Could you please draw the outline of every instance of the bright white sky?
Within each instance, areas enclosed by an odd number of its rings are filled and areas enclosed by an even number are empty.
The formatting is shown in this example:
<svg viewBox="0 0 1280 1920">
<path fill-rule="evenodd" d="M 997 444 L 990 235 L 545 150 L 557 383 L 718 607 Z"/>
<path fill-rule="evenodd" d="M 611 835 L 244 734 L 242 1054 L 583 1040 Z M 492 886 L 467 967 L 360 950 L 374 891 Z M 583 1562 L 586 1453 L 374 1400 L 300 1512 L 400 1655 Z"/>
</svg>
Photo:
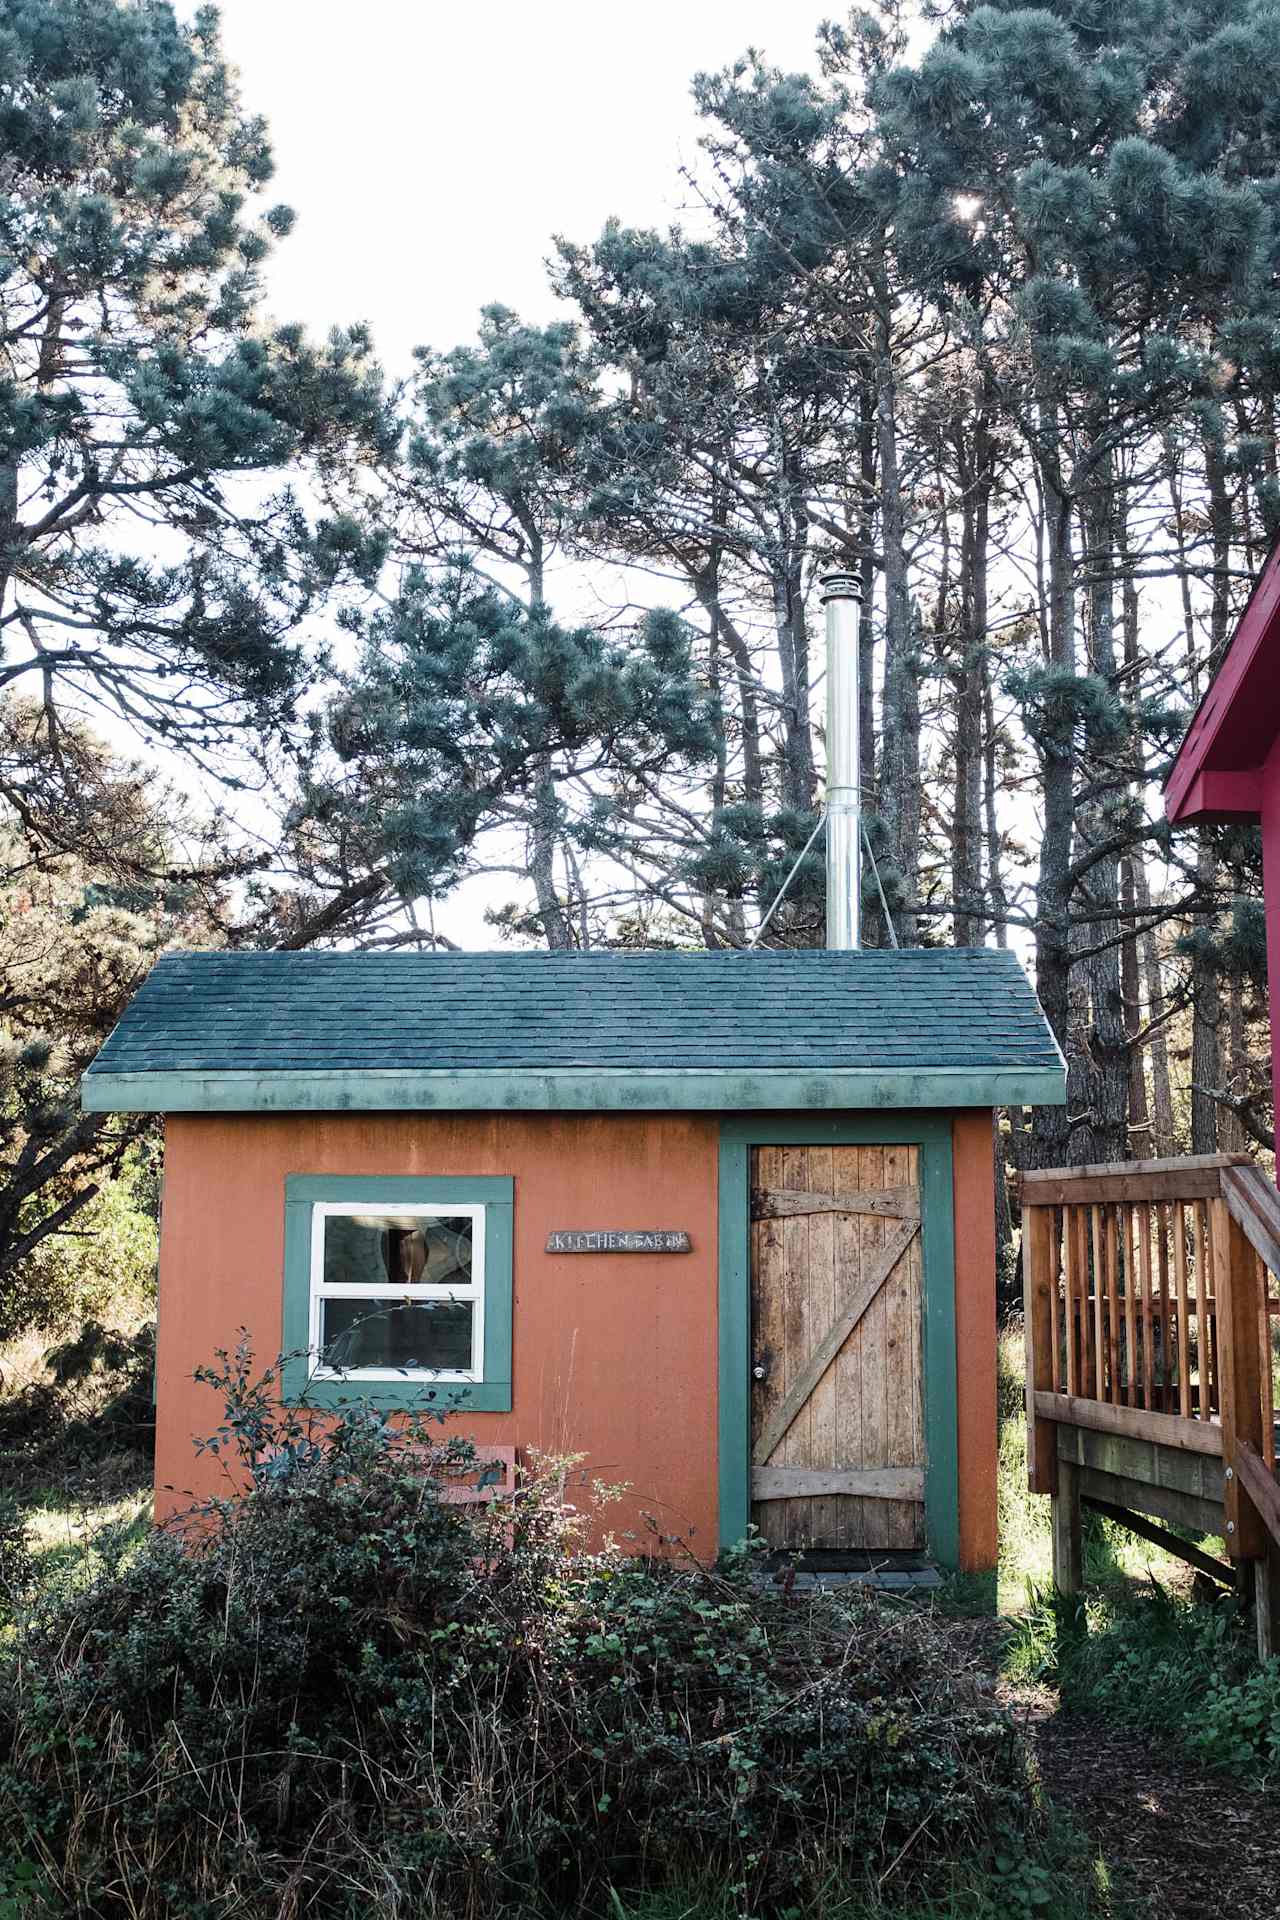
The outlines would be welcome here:
<svg viewBox="0 0 1280 1920">
<path fill-rule="evenodd" d="M 277 0 L 221 0 L 226 57 L 239 69 L 244 105 L 268 121 L 277 168 L 267 199 L 291 205 L 298 221 L 269 264 L 273 316 L 322 335 L 331 325 L 367 321 L 389 376 L 407 373 L 415 344 L 448 348 L 473 337 L 480 307 L 498 300 L 536 322 L 557 315 L 543 269 L 554 233 L 590 242 L 613 213 L 629 224 L 663 227 L 681 218 L 688 194 L 679 167 L 696 159 L 699 128 L 689 92 L 694 72 L 721 69 L 751 46 L 781 68 L 815 70 L 814 44 L 819 21 L 842 12 L 836 0 L 652 0 L 640 11 L 595 0 Z M 523 891 L 505 877 L 464 884 L 438 910 L 439 927 L 468 948 L 491 947 L 498 938 L 484 920 L 485 907 Z M 198 0 L 178 0 L 182 13 L 193 14 Z"/>
<path fill-rule="evenodd" d="M 843 9 L 817 0 L 653 0 L 638 10 L 591 0 L 275 0 L 222 0 L 224 45 L 241 74 L 245 104 L 268 119 L 278 163 L 272 196 L 294 207 L 299 225 L 279 250 L 270 276 L 277 318 L 303 321 L 314 331 L 358 319 L 369 321 L 388 372 L 404 371 L 415 343 L 447 348 L 472 335 L 480 306 L 498 299 L 533 320 L 553 317 L 542 265 L 554 232 L 590 241 L 613 212 L 631 224 L 663 226 L 679 217 L 684 192 L 678 165 L 695 157 L 698 131 L 688 89 L 694 71 L 724 67 L 751 45 L 784 69 L 812 68 L 816 25 Z"/>
</svg>

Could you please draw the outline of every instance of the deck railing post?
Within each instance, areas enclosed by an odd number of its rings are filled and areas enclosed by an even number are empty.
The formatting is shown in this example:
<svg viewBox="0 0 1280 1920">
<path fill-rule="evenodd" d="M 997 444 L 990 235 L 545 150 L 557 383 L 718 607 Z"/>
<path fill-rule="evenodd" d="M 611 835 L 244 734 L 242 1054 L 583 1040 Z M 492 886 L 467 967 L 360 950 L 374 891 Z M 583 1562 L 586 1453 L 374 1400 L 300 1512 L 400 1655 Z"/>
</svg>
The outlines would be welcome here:
<svg viewBox="0 0 1280 1920">
<path fill-rule="evenodd" d="M 1223 1442 L 1226 1543 L 1232 1559 L 1259 1559 L 1266 1547 L 1266 1531 L 1254 1505 L 1242 1487 L 1235 1466 L 1239 1444 L 1245 1440 L 1261 1454 L 1264 1448 L 1259 1327 L 1258 1263 L 1252 1245 L 1222 1197 L 1210 1201 L 1221 1380 L 1220 1401 Z"/>
<path fill-rule="evenodd" d="M 1062 1593 L 1078 1592 L 1082 1579 L 1081 1505 L 1093 1505 L 1151 1538 L 1155 1519 L 1225 1536 L 1234 1569 L 1229 1582 L 1255 1591 L 1259 1653 L 1280 1653 L 1280 1511 L 1272 1350 L 1277 1303 L 1268 1295 L 1280 1273 L 1280 1195 L 1245 1155 L 1212 1155 L 1173 1160 L 1031 1170 L 1022 1179 L 1027 1367 L 1028 1484 L 1052 1497 L 1053 1581 Z M 1228 1571 L 1200 1555 L 1193 1565 L 1219 1579 Z M 1169 1533 L 1159 1543 L 1188 1559 L 1185 1541 Z"/>
<path fill-rule="evenodd" d="M 1027 1465 L 1029 1490 L 1043 1494 L 1055 1494 L 1058 1482 L 1056 1423 L 1037 1417 L 1034 1397 L 1037 1390 L 1053 1391 L 1055 1383 L 1051 1289 L 1057 1286 L 1057 1237 L 1055 1209 L 1051 1206 L 1027 1206 L 1024 1211 L 1023 1257 L 1024 1309 L 1027 1385 Z"/>
</svg>

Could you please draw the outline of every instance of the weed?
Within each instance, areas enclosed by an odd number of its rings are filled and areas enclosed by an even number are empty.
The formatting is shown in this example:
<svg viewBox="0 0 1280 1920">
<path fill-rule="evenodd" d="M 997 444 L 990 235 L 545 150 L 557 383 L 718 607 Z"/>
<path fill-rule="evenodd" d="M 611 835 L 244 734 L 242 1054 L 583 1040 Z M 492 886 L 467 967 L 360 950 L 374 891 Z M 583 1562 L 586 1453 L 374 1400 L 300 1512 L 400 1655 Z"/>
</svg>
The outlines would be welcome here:
<svg viewBox="0 0 1280 1920">
<path fill-rule="evenodd" d="M 1211 1604 L 1194 1602 L 1150 1580 L 1142 1590 L 1099 1590 L 1083 1598 L 1065 1599 L 1047 1591 L 1037 1595 L 1014 1628 L 1006 1656 L 1007 1669 L 1017 1677 L 1047 1681 L 1059 1689 L 1065 1709 L 1093 1713 L 1125 1726 L 1174 1737 L 1207 1766 L 1246 1769 L 1263 1779 L 1280 1768 L 1280 1658 L 1256 1665 L 1247 1613 L 1230 1597 Z"/>
<path fill-rule="evenodd" d="M 1070 1828 L 1059 1822 L 1046 1826 L 1031 1853 L 1016 1841 L 988 1867 L 956 1866 L 930 1894 L 903 1895 L 865 1884 L 840 1886 L 829 1882 L 813 1900 L 781 1908 L 776 1920 L 1128 1920 L 1129 1909 L 1113 1895 L 1107 1870 Z M 602 1920 L 758 1920 L 756 1916 L 721 1891 L 696 1887 L 627 1898 L 612 1890 Z"/>
<path fill-rule="evenodd" d="M 883 1900 L 954 1880 L 957 1864 L 996 1877 L 1012 1920 L 1040 1912 L 1043 1825 L 1012 1724 L 977 1691 L 936 1619 L 862 1593 L 792 1597 L 758 1580 L 748 1549 L 710 1570 L 583 1554 L 579 1521 L 559 1506 L 557 1473 L 528 1477 L 516 1502 L 462 1507 L 440 1498 L 445 1482 L 473 1459 L 467 1446 L 417 1424 L 396 1425 L 356 1402 L 323 1421 L 278 1406 L 275 1370 L 256 1380 L 243 1353 L 218 1370 L 227 1416 L 211 1444 L 234 1461 L 242 1491 L 199 1509 L 182 1536 L 156 1531 L 132 1551 L 118 1542 L 90 1582 L 47 1595 L 20 1624 L 15 1657 L 1 1680 L 0 1844 L 38 1862 L 57 1898 L 103 1917 L 263 1920 L 286 1909 L 314 1915 L 598 1913 L 611 1888 L 661 1889 L 708 1877 L 740 1915 L 814 1914 L 834 1884 L 879 1888 Z"/>
<path fill-rule="evenodd" d="M 0 1861 L 0 1920 L 39 1920 L 50 1913 L 47 1882 L 38 1867 L 28 1859 Z"/>
</svg>

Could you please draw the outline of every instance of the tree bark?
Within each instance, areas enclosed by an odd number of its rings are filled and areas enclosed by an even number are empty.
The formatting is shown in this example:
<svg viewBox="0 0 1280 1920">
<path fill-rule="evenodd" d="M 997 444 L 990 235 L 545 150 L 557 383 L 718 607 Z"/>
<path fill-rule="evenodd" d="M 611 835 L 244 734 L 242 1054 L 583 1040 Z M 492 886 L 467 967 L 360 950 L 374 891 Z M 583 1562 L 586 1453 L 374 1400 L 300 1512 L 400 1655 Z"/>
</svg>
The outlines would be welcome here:
<svg viewBox="0 0 1280 1920">
<path fill-rule="evenodd" d="M 875 273 L 877 347 L 876 354 L 876 408 L 885 602 L 885 658 L 878 810 L 888 833 L 889 851 L 903 895 L 892 915 L 900 946 L 915 945 L 922 801 L 920 774 L 920 707 L 916 639 L 909 591 L 905 541 L 905 511 L 900 482 L 897 431 L 897 394 L 892 335 L 892 303 L 882 256 Z"/>
<path fill-rule="evenodd" d="M 1125 934 L 1121 948 L 1121 980 L 1124 1008 L 1124 1020 L 1128 1052 L 1128 1149 L 1135 1158 L 1153 1157 L 1151 1112 L 1147 1092 L 1144 1053 L 1139 1041 L 1142 1023 L 1141 982 L 1137 940 L 1134 931 L 1137 903 L 1133 856 L 1128 856 L 1122 864 L 1121 876 Z"/>
<path fill-rule="evenodd" d="M 1222 1088 L 1221 1005 L 1218 974 L 1209 957 L 1198 949 L 1192 968 L 1191 1152 L 1212 1153 L 1220 1149 L 1222 1111 L 1206 1089 Z M 1232 540 L 1231 508 L 1222 445 L 1212 430 L 1204 432 L 1203 443 L 1213 566 L 1210 608 L 1210 673 L 1217 666 L 1230 634 L 1230 564 Z M 1198 837 L 1197 878 L 1206 904 L 1200 908 L 1200 928 L 1210 937 L 1214 929 L 1218 876 L 1216 853 L 1209 833 L 1202 831 Z M 1193 697 L 1198 696 L 1199 678 L 1192 650 Z"/>
<path fill-rule="evenodd" d="M 1089 955 L 1086 968 L 1090 1017 L 1078 1073 L 1089 1123 L 1077 1129 L 1071 1143 L 1074 1161 L 1115 1163 L 1129 1156 L 1129 1049 L 1121 971 L 1119 857 L 1109 853 L 1091 864 L 1081 899 L 1089 906 L 1090 918 L 1081 924 Z M 1084 519 L 1089 573 L 1089 667 L 1109 688 L 1116 685 L 1114 578 L 1114 491 L 1109 461 L 1099 468 L 1085 505 Z M 1081 852 L 1106 843 L 1115 831 L 1103 800 L 1094 799 L 1079 810 L 1078 834 Z M 1111 776 L 1104 758 L 1091 753 L 1089 774 L 1099 786 Z"/>
<path fill-rule="evenodd" d="M 953 738 L 954 783 L 952 833 L 952 884 L 954 939 L 958 948 L 982 944 L 985 930 L 982 870 L 984 752 L 983 747 L 988 611 L 989 520 L 993 469 L 992 442 L 986 413 L 980 408 L 972 418 L 972 458 L 968 451 L 964 418 L 959 423 L 955 442 L 962 495 L 959 659 L 952 676 L 955 704 Z"/>
<path fill-rule="evenodd" d="M 538 916 L 548 947 L 552 950 L 567 950 L 574 945 L 569 919 L 555 885 L 554 859 L 559 833 L 559 811 L 554 782 L 547 771 L 540 769 L 533 799 L 533 815 L 529 835 L 529 869 L 535 892 Z"/>
<path fill-rule="evenodd" d="M 1145 1052 L 1139 1039 L 1142 1029 L 1142 975 L 1137 928 L 1138 898 L 1137 868 L 1142 858 L 1136 844 L 1121 862 L 1121 891 L 1124 910 L 1121 973 L 1129 1069 L 1129 1150 L 1137 1159 L 1154 1156 L 1152 1115 L 1147 1086 Z M 1117 548 L 1122 577 L 1123 645 L 1130 716 L 1130 751 L 1135 775 L 1129 803 L 1142 808 L 1145 777 L 1141 713 L 1142 685 L 1139 642 L 1139 600 L 1128 539 L 1128 510 L 1120 503 L 1116 516 Z"/>
<path fill-rule="evenodd" d="M 1037 989 L 1047 1019 L 1068 1061 L 1068 1107 L 1035 1106 L 1032 1116 L 1031 1165 L 1066 1164 L 1070 1157 L 1070 1110 L 1080 1111 L 1089 1087 L 1081 1085 L 1083 1065 L 1071 1037 L 1070 870 L 1074 828 L 1076 759 L 1073 709 L 1064 712 L 1061 699 L 1049 693 L 1041 749 L 1044 815 L 1037 883 L 1035 948 Z M 1049 666 L 1070 685 L 1076 673 L 1075 595 L 1076 579 L 1072 506 L 1051 463 L 1043 462 L 1040 476 L 1045 506 L 1045 544 L 1048 574 Z"/>
<path fill-rule="evenodd" d="M 1008 905 L 1003 874 L 1003 845 L 998 816 L 998 758 L 999 744 L 989 660 L 983 662 L 983 771 L 986 850 L 986 877 L 985 888 L 991 925 L 998 949 L 1006 949 L 1008 938 Z"/>
<path fill-rule="evenodd" d="M 877 748 L 874 693 L 875 671 L 875 627 L 872 619 L 876 572 L 873 550 L 877 468 L 875 393 L 865 379 L 859 387 L 858 451 L 860 480 L 859 523 L 859 563 L 862 592 L 862 613 L 859 642 L 859 723 L 861 792 L 864 812 L 874 811 L 877 803 Z"/>
<path fill-rule="evenodd" d="M 1147 1003 L 1146 1014 L 1150 1035 L 1148 1046 L 1151 1067 L 1152 1117 L 1152 1157 L 1171 1157 L 1175 1151 L 1175 1129 L 1166 1019 L 1167 1005 L 1157 934 L 1147 930 L 1141 937 L 1140 948 Z M 1137 909 L 1145 921 L 1151 915 L 1151 897 L 1145 862 L 1139 849 L 1130 858 Z"/>
</svg>

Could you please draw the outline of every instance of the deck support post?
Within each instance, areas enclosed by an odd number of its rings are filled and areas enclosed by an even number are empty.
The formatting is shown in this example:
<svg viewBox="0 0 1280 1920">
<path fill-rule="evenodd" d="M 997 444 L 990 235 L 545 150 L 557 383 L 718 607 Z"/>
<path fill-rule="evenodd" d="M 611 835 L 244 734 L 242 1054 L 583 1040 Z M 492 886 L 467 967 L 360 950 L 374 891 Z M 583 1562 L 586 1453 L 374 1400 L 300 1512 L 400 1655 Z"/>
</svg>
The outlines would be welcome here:
<svg viewBox="0 0 1280 1920">
<path fill-rule="evenodd" d="M 1280 1548 L 1269 1542 L 1266 1553 L 1253 1563 L 1255 1619 L 1258 1657 L 1263 1663 L 1280 1652 Z"/>
<path fill-rule="evenodd" d="M 1057 1463 L 1057 1484 L 1051 1500 L 1052 1568 L 1054 1588 L 1061 1594 L 1072 1595 L 1081 1592 L 1083 1581 L 1082 1516 L 1079 1468 L 1076 1463 L 1060 1458 Z"/>
</svg>

